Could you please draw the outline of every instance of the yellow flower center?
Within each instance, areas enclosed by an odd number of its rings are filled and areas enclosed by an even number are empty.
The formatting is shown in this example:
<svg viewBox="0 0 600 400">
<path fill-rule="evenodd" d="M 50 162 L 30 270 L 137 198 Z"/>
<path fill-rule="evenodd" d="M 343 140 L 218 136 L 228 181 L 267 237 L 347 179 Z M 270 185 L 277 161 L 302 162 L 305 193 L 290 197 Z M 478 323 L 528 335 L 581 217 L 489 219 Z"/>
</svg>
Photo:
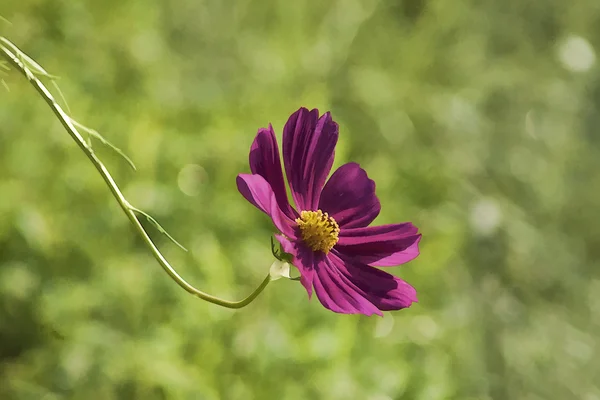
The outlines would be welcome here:
<svg viewBox="0 0 600 400">
<path fill-rule="evenodd" d="M 335 220 L 326 213 L 324 213 L 320 210 L 315 211 L 302 211 L 299 218 L 295 220 L 298 224 L 303 242 L 314 251 L 321 251 L 327 254 L 335 245 L 338 241 L 338 237 L 340 230 L 339 226 Z"/>
</svg>

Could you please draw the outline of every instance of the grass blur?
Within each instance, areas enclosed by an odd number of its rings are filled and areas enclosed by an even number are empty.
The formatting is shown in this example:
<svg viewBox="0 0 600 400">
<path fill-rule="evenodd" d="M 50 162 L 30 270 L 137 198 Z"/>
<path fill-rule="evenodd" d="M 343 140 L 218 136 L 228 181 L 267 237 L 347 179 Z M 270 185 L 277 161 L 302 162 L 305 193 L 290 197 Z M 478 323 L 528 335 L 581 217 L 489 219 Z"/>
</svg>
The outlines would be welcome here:
<svg viewBox="0 0 600 400">
<path fill-rule="evenodd" d="M 330 111 L 341 127 L 335 167 L 349 161 L 358 161 L 375 181 L 383 208 L 376 224 L 411 221 L 424 233 L 419 259 L 391 271 L 417 287 L 420 302 L 409 309 L 380 317 L 342 316 L 327 311 L 296 282 L 282 280 L 272 283 L 254 303 L 239 312 L 223 309 L 191 297 L 167 277 L 137 237 L 97 173 L 24 78 L 13 71 L 0 75 L 11 91 L 0 86 L 0 399 L 237 399 L 600 400 L 600 245 L 599 168 L 600 80 L 596 52 L 600 45 L 600 7 L 595 0 L 557 1 L 336 0 L 331 2 L 270 0 L 77 1 L 2 0 L 0 14 L 13 24 L 0 23 L 0 31 L 59 79 L 74 118 L 99 131 L 135 161 L 136 173 L 117 155 L 95 141 L 94 146 L 133 205 L 149 212 L 190 251 L 186 254 L 146 224 L 168 259 L 186 279 L 210 293 L 234 300 L 246 296 L 259 284 L 273 260 L 270 250 L 271 222 L 237 193 L 235 174 L 248 171 L 248 150 L 258 128 L 272 122 L 279 137 L 286 118 L 301 105 Z"/>
</svg>

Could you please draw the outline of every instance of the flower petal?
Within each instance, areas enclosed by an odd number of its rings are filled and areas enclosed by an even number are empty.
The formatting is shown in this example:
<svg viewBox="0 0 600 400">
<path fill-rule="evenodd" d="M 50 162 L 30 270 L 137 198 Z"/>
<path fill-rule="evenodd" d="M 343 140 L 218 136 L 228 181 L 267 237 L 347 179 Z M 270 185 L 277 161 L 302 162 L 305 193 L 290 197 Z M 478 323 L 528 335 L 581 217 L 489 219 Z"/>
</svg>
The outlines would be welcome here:
<svg viewBox="0 0 600 400">
<path fill-rule="evenodd" d="M 282 235 L 275 235 L 276 238 L 280 243 L 284 251 L 292 255 L 293 257 L 292 263 L 299 271 L 301 276 L 300 281 L 307 291 L 309 298 L 312 296 L 314 272 L 315 274 L 314 264 L 323 258 L 324 255 L 314 253 L 303 245 L 301 241 L 293 241 Z"/>
<path fill-rule="evenodd" d="M 285 252 L 293 256 L 292 263 L 299 269 L 301 276 L 301 282 L 307 291 L 310 299 L 313 288 L 319 300 L 324 307 L 334 312 L 349 314 L 382 315 L 381 311 L 397 310 L 408 307 L 413 303 L 417 301 L 415 289 L 402 280 L 382 271 L 367 265 L 362 264 L 344 255 L 338 253 L 335 249 L 327 255 L 314 252 L 305 247 L 301 241 L 290 240 L 283 235 L 275 235 Z"/>
<path fill-rule="evenodd" d="M 271 123 L 268 128 L 261 128 L 258 132 L 251 146 L 250 150 L 249 161 L 251 172 L 262 176 L 270 185 L 274 193 L 280 208 L 289 218 L 294 219 L 298 216 L 289 203 L 286 191 L 280 159 L 278 144 Z"/>
<path fill-rule="evenodd" d="M 412 303 L 417 302 L 416 290 L 406 282 L 392 275 L 373 267 L 359 263 L 332 250 L 327 257 L 331 263 L 345 280 L 348 285 L 353 285 L 356 292 L 377 307 L 380 311 L 386 311 L 397 310 L 410 307 Z"/>
<path fill-rule="evenodd" d="M 396 266 L 407 262 L 415 258 L 419 255 L 418 244 L 422 235 L 417 234 L 418 230 L 415 226 L 410 223 L 397 224 L 351 229 L 342 229 L 339 235 L 339 240 L 335 247 L 338 252 L 353 258 L 360 263 L 367 264 L 373 266 Z"/>
<path fill-rule="evenodd" d="M 316 211 L 320 195 L 334 160 L 334 151 L 338 136 L 338 124 L 334 122 L 328 112 L 319 118 L 318 110 L 314 109 L 310 111 L 305 108 L 299 108 L 289 119 L 285 125 L 283 135 L 283 156 L 286 173 L 294 200 L 299 211 L 308 210 Z"/>
<path fill-rule="evenodd" d="M 367 173 L 356 163 L 347 163 L 336 170 L 325 185 L 321 194 L 319 205 L 319 209 L 323 210 L 333 217 L 341 228 L 355 228 L 366 227 L 376 218 L 379 213 L 381 208 L 380 203 L 375 194 L 375 182 L 367 177 Z"/>
<path fill-rule="evenodd" d="M 295 237 L 295 222 L 288 217 L 281 209 L 278 204 L 274 193 L 270 185 L 262 176 L 251 174 L 239 174 L 236 181 L 239 192 L 251 203 L 256 207 L 270 216 L 277 229 L 289 237 Z"/>
<path fill-rule="evenodd" d="M 313 283 L 318 299 L 324 307 L 334 312 L 348 314 L 382 315 L 381 311 L 368 299 L 364 295 L 359 288 L 342 274 L 328 257 L 315 265 L 316 274 L 315 272 Z"/>
</svg>

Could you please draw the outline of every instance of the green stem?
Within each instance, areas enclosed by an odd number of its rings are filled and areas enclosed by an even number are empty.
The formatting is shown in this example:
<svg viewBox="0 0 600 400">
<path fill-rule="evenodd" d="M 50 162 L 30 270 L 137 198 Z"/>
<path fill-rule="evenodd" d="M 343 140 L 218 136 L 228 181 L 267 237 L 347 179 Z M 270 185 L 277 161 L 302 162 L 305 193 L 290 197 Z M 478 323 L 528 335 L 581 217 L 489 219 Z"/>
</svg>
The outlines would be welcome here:
<svg viewBox="0 0 600 400">
<path fill-rule="evenodd" d="M 165 272 L 182 288 L 189 293 L 205 301 L 228 308 L 236 309 L 244 307 L 252 302 L 264 289 L 269 283 L 271 279 L 269 274 L 254 292 L 244 299 L 239 301 L 227 301 L 206 293 L 194 287 L 181 277 L 165 258 L 153 242 L 139 221 L 135 213 L 137 209 L 128 202 L 104 165 L 81 135 L 72 120 L 63 110 L 46 87 L 24 63 L 19 56 L 8 48 L 17 49 L 17 47 L 5 38 L 0 37 L 0 52 L 7 60 L 13 66 L 25 76 L 52 110 L 71 137 L 92 163 L 103 179 L 113 195 L 141 238 Z"/>
</svg>

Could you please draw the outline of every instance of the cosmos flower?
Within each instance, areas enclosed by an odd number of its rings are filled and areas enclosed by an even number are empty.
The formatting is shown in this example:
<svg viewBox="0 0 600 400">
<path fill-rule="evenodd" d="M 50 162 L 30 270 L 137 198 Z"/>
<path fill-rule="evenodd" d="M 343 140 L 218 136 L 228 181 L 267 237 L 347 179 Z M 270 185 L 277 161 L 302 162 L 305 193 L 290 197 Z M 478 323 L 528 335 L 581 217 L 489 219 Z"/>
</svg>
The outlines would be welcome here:
<svg viewBox="0 0 600 400">
<path fill-rule="evenodd" d="M 415 289 L 404 281 L 375 267 L 387 267 L 406 263 L 419 255 L 418 244 L 421 237 L 417 228 L 409 222 L 379 226 L 369 226 L 380 212 L 380 203 L 375 194 L 375 184 L 357 163 L 348 163 L 340 167 L 327 179 L 333 164 L 335 147 L 338 139 L 338 125 L 328 112 L 319 117 L 318 109 L 301 108 L 288 119 L 283 132 L 283 159 L 287 178 L 296 209 L 289 202 L 280 161 L 279 149 L 272 126 L 260 129 L 251 147 L 249 157 L 251 174 L 239 174 L 237 178 L 238 191 L 251 203 L 269 216 L 280 233 L 276 237 L 284 251 L 292 255 L 292 263 L 299 269 L 301 282 L 311 298 L 313 290 L 323 306 L 337 313 L 379 315 L 384 311 L 406 308 L 417 301 Z"/>
</svg>

